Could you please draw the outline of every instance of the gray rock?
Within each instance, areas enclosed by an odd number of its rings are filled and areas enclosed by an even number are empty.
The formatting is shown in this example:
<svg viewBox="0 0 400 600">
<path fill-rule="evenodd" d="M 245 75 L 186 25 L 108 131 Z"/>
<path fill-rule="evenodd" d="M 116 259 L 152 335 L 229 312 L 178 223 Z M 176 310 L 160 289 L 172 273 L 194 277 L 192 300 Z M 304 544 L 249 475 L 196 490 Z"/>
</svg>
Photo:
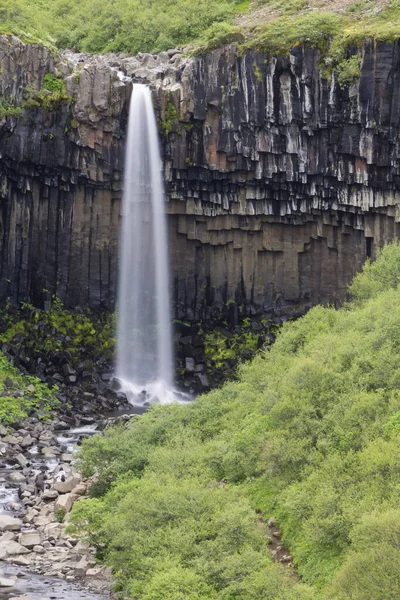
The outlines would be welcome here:
<svg viewBox="0 0 400 600">
<path fill-rule="evenodd" d="M 68 494 L 63 494 L 58 497 L 55 504 L 55 511 L 62 510 L 66 513 L 68 513 L 71 509 L 74 502 L 75 498 L 71 493 L 66 493 Z"/>
<path fill-rule="evenodd" d="M 8 516 L 9 515 L 0 515 L 0 531 L 17 531 L 21 530 L 22 525 L 22 521 L 20 519 Z"/>
<path fill-rule="evenodd" d="M 40 545 L 42 541 L 39 533 L 35 531 L 27 531 L 21 533 L 18 540 L 21 545 L 27 548 L 31 549 L 35 546 L 36 546 Z"/>
<path fill-rule="evenodd" d="M 20 453 L 15 456 L 15 459 L 21 467 L 22 468 L 26 468 L 29 463 L 29 462 L 23 454 Z"/>
<path fill-rule="evenodd" d="M 78 476 L 74 475 L 65 482 L 58 482 L 54 484 L 53 488 L 59 492 L 61 494 L 72 492 L 75 486 L 79 484 L 81 480 Z"/>
<path fill-rule="evenodd" d="M 17 542 L 13 541 L 8 541 L 4 542 L 0 542 L 0 551 L 5 551 L 6 556 L 16 556 L 22 554 L 28 554 L 29 550 L 21 545 Z"/>
<path fill-rule="evenodd" d="M 21 483 L 26 481 L 26 476 L 19 472 L 13 472 L 9 474 L 8 473 L 7 478 L 8 480 L 14 483 Z"/>
<path fill-rule="evenodd" d="M 15 583 L 16 583 L 17 579 L 16 577 L 8 578 L 4 577 L 0 577 L 0 587 L 14 587 Z"/>
</svg>

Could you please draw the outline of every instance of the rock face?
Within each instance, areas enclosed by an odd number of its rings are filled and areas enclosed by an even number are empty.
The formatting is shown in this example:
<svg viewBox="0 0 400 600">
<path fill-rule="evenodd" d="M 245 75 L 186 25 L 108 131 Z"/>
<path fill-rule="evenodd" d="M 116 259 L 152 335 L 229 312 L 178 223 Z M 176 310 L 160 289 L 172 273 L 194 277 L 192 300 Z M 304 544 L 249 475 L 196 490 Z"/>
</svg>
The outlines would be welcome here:
<svg viewBox="0 0 400 600">
<path fill-rule="evenodd" d="M 297 47 L 288 57 L 275 58 L 256 52 L 239 56 L 233 45 L 199 58 L 185 58 L 180 54 L 93 57 L 67 53 L 55 59 L 48 50 L 2 36 L 0 42 L 2 61 L 0 95 L 12 104 L 20 105 L 29 88 L 40 89 L 45 73 L 62 75 L 71 100 L 50 111 L 40 107 L 23 111 L 22 116 L 4 118 L 0 123 L 0 242 L 0 302 L 28 300 L 39 305 L 56 293 L 67 305 L 109 309 L 114 306 L 117 282 L 118 242 L 125 136 L 132 83 L 127 77 L 153 85 L 163 145 L 175 318 L 194 319 L 215 316 L 231 301 L 235 301 L 241 314 L 301 312 L 318 302 L 336 302 L 344 298 L 347 285 L 367 256 L 373 256 L 377 248 L 399 234 L 400 47 L 396 44 L 364 43 L 361 80 L 342 90 L 334 73 L 329 80 L 321 75 L 319 50 Z"/>
</svg>

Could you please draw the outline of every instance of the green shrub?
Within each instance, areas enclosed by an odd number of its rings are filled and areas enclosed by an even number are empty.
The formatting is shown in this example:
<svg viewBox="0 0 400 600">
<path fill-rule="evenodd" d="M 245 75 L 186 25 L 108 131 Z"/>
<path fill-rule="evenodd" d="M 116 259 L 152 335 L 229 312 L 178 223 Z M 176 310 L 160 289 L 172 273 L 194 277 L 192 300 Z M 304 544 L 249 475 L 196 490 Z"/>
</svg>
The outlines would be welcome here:
<svg viewBox="0 0 400 600">
<path fill-rule="evenodd" d="M 22 104 L 22 108 L 29 110 L 40 107 L 50 111 L 54 110 L 59 106 L 71 102 L 71 98 L 67 94 L 64 80 L 57 77 L 49 73 L 46 73 L 43 79 L 42 85 L 39 91 L 34 90 L 31 88 L 26 88 L 25 93 L 26 97 Z"/>
</svg>

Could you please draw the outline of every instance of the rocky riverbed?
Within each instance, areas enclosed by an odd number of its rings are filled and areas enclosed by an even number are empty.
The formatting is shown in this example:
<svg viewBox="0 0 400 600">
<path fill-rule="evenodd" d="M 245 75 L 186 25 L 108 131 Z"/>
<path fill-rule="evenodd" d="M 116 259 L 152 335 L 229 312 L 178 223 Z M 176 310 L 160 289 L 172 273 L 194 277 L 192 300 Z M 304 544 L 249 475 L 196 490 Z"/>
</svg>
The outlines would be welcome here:
<svg viewBox="0 0 400 600">
<path fill-rule="evenodd" d="M 51 423 L 42 423 L 34 419 L 26 419 L 11 432 L 0 426 L 0 561 L 0 599 L 22 598 L 32 600 L 48 598 L 73 600 L 80 598 L 87 600 L 103 600 L 109 597 L 112 575 L 111 570 L 97 565 L 95 559 L 95 549 L 65 533 L 70 511 L 74 504 L 87 493 L 88 484 L 73 468 L 74 447 L 83 437 L 94 433 L 99 423 L 82 424 L 78 427 L 71 427 L 64 419 L 55 417 Z M 46 468 L 47 479 L 45 492 L 39 498 L 35 493 L 35 477 L 42 467 Z M 62 466 L 66 474 L 66 482 L 56 482 L 56 476 Z"/>
</svg>

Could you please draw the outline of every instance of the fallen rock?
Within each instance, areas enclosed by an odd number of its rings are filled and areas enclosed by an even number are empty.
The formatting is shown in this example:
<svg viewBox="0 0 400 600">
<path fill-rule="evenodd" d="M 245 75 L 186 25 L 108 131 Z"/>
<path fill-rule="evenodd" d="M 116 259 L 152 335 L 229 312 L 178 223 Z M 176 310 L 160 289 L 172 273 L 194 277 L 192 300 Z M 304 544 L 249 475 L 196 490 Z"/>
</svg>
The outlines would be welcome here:
<svg viewBox="0 0 400 600">
<path fill-rule="evenodd" d="M 75 487 L 74 488 L 71 493 L 78 496 L 82 496 L 85 495 L 86 491 L 86 485 L 82 483 L 80 484 L 79 484 Z"/>
<path fill-rule="evenodd" d="M 56 490 L 61 494 L 65 494 L 71 492 L 74 488 L 76 486 L 81 482 L 80 478 L 75 475 L 72 477 L 64 482 L 56 482 L 53 487 Z"/>
<path fill-rule="evenodd" d="M 12 578 L 0 577 L 0 587 L 13 587 L 15 584 L 17 580 L 17 578 Z"/>
<path fill-rule="evenodd" d="M 14 472 L 7 475 L 7 479 L 12 482 L 15 483 L 21 483 L 26 481 L 26 476 L 19 472 Z"/>
<path fill-rule="evenodd" d="M 9 515 L 0 515 L 0 531 L 17 531 L 21 530 L 22 525 L 22 521 L 20 519 L 8 516 Z"/>
<path fill-rule="evenodd" d="M 63 494 L 58 497 L 56 502 L 55 505 L 55 511 L 62 510 L 66 513 L 68 513 L 71 509 L 74 502 L 74 498 L 72 494 L 68 493 L 67 494 Z"/>
<path fill-rule="evenodd" d="M 23 454 L 20 453 L 15 456 L 15 459 L 17 462 L 21 467 L 22 468 L 24 468 L 28 466 L 29 462 L 25 457 Z"/>
<path fill-rule="evenodd" d="M 23 546 L 27 548 L 32 549 L 33 547 L 41 544 L 41 537 L 39 533 L 35 531 L 29 531 L 25 532 L 22 532 L 19 537 L 19 543 Z"/>
<path fill-rule="evenodd" d="M 53 489 L 49 489 L 51 490 L 46 490 L 42 495 L 41 497 L 43 501 L 50 500 L 55 500 L 58 496 L 59 495 L 57 490 Z"/>
<path fill-rule="evenodd" d="M 15 541 L 8 541 L 4 542 L 0 542 L 0 559 L 2 553 L 3 555 L 5 550 L 5 556 L 16 556 L 16 555 L 29 553 L 29 550 L 17 542 Z"/>
<path fill-rule="evenodd" d="M 29 557 L 30 556 L 14 556 L 16 557 L 11 557 L 8 561 L 15 565 L 24 567 L 28 567 L 31 565 L 31 561 Z"/>
</svg>

